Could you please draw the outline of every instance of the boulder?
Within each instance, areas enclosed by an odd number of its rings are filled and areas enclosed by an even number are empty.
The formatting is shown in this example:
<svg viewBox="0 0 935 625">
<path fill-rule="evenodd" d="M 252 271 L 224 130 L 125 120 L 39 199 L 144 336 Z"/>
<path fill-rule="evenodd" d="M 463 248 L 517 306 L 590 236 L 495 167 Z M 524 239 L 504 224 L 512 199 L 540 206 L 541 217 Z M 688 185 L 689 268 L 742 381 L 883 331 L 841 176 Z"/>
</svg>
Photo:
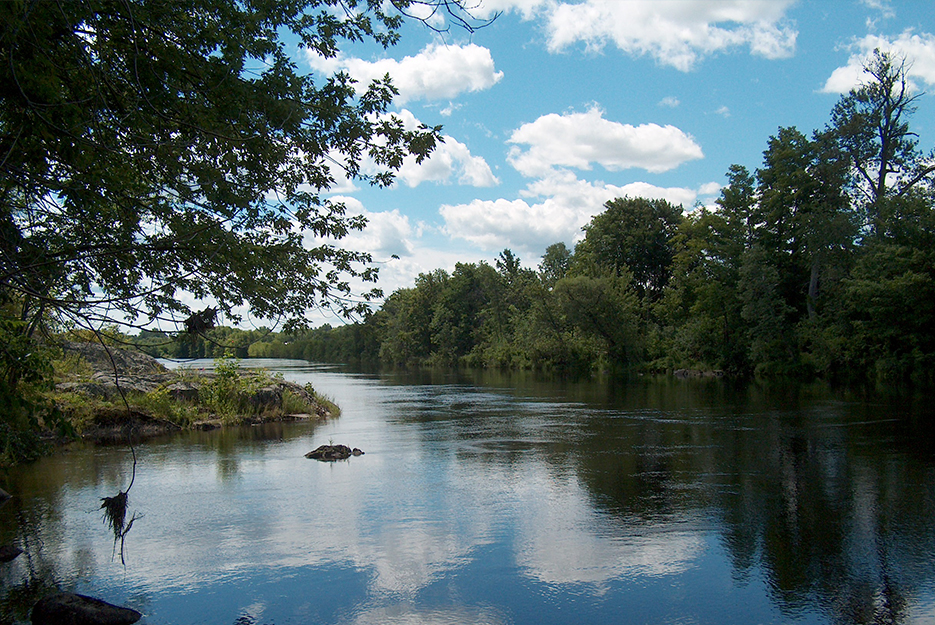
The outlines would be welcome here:
<svg viewBox="0 0 935 625">
<path fill-rule="evenodd" d="M 344 445 L 323 445 L 305 454 L 306 458 L 324 461 L 329 461 L 344 460 L 348 458 L 352 455 L 356 456 L 363 455 L 364 452 L 357 448 L 352 449 Z"/>
<path fill-rule="evenodd" d="M 72 593 L 60 593 L 45 597 L 36 603 L 32 611 L 31 621 L 32 625 L 130 625 L 137 622 L 142 617 L 141 613 L 131 609 L 113 605 L 98 599 Z"/>
<path fill-rule="evenodd" d="M 0 548 L 0 563 L 10 562 L 23 553 L 22 549 L 11 545 L 2 545 Z"/>
</svg>

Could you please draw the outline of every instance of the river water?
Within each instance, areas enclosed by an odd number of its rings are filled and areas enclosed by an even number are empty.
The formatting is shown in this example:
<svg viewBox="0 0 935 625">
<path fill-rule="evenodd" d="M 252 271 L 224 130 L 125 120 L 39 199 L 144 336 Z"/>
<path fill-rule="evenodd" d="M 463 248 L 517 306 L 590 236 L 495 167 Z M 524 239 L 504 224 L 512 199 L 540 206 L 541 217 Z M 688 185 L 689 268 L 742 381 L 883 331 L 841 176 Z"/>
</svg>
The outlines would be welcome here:
<svg viewBox="0 0 935 625">
<path fill-rule="evenodd" d="M 243 361 L 244 366 L 262 365 L 331 396 L 343 409 L 341 417 L 322 423 L 295 423 L 178 434 L 142 444 L 128 510 L 138 516 L 125 542 L 125 564 L 100 517 L 100 497 L 115 495 L 129 483 L 133 462 L 128 448 L 81 446 L 0 475 L 0 487 L 16 496 L 0 509 L 0 544 L 17 544 L 27 553 L 0 568 L 0 622 L 26 619 L 29 604 L 53 587 L 85 593 L 142 611 L 144 625 L 275 625 L 314 623 L 599 623 L 604 624 L 935 623 L 935 410 L 923 400 L 913 402 L 842 397 L 819 387 L 735 387 L 721 380 L 545 381 L 531 374 L 443 373 L 365 375 L 297 360 Z M 366 455 L 333 464 L 304 459 L 305 452 L 330 441 L 362 448 Z"/>
</svg>

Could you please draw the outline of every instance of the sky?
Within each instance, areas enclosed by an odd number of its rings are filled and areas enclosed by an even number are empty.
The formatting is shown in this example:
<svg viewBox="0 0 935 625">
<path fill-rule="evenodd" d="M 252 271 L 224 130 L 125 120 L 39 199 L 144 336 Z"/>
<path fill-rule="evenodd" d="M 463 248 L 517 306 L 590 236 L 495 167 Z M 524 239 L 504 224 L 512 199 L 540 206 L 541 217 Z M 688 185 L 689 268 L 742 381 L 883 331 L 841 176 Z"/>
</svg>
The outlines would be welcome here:
<svg viewBox="0 0 935 625">
<path fill-rule="evenodd" d="M 935 5 L 929 0 L 482 0 L 471 12 L 480 19 L 498 16 L 486 27 L 468 33 L 440 14 L 406 24 L 399 44 L 385 51 L 378 44 L 346 46 L 335 59 L 321 59 L 296 48 L 295 58 L 300 70 L 322 75 L 342 69 L 362 83 L 389 73 L 400 93 L 392 109 L 408 124 L 443 125 L 444 143 L 421 165 L 406 161 L 392 188 L 378 188 L 343 180 L 326 195 L 344 202 L 350 213 L 367 216 L 369 227 L 340 241 L 344 247 L 370 252 L 381 272 L 379 286 L 386 294 L 413 285 L 416 275 L 440 268 L 451 272 L 457 262 L 492 262 L 508 247 L 527 267 L 536 268 L 547 246 L 562 241 L 571 248 L 582 236 L 582 228 L 612 199 L 625 196 L 663 198 L 689 211 L 700 205 L 713 205 L 732 163 L 758 169 L 768 140 L 781 127 L 794 126 L 807 135 L 827 125 L 835 102 L 862 79 L 862 65 L 875 48 L 905 56 L 914 88 L 923 93 L 911 123 L 926 153 L 935 143 Z"/>
</svg>

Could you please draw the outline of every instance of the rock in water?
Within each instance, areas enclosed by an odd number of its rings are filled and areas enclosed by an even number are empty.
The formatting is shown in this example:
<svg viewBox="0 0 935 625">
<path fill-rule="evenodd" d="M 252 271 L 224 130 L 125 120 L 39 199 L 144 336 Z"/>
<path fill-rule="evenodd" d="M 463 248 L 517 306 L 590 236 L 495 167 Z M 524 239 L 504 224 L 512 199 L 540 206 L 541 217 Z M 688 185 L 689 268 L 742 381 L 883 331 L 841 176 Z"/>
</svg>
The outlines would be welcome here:
<svg viewBox="0 0 935 625">
<path fill-rule="evenodd" d="M 364 453 L 356 448 L 354 450 L 344 445 L 322 445 L 316 449 L 305 454 L 305 458 L 327 461 L 343 460 L 348 458 L 352 455 L 358 456 Z"/>
<path fill-rule="evenodd" d="M 131 609 L 113 605 L 98 599 L 77 594 L 69 593 L 60 593 L 43 598 L 34 605 L 30 622 L 34 625 L 130 625 L 137 622 L 142 617 L 141 613 Z"/>
<path fill-rule="evenodd" d="M 0 548 L 0 562 L 4 563 L 9 562 L 13 560 L 21 554 L 23 553 L 22 549 L 11 545 L 2 545 Z"/>
</svg>

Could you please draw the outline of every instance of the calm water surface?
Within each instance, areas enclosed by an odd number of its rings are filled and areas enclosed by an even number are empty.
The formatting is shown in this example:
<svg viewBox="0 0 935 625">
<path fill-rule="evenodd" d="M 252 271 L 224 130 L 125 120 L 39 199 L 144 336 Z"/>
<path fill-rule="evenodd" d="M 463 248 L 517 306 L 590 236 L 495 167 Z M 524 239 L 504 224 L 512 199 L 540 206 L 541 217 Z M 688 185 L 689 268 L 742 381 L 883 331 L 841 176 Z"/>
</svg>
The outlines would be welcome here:
<svg viewBox="0 0 935 625">
<path fill-rule="evenodd" d="M 128 509 L 139 516 L 126 539 L 126 565 L 113 556 L 113 538 L 101 521 L 100 497 L 114 495 L 129 482 L 133 458 L 124 447 L 80 447 L 0 475 L 0 486 L 17 497 L 0 509 L 0 544 L 17 544 L 27 553 L 0 568 L 0 621 L 27 618 L 26 607 L 53 585 L 139 609 L 150 625 L 279 625 L 309 623 L 676 623 L 680 624 L 831 623 L 935 623 L 935 412 L 925 403 L 851 401 L 816 389 L 735 389 L 719 380 L 545 382 L 528 375 L 469 374 L 361 375 L 298 361 L 254 361 L 331 396 L 344 409 L 341 417 L 322 424 L 284 424 L 177 435 L 143 444 Z M 367 455 L 332 464 L 304 459 L 304 453 L 328 441 L 363 448 Z"/>
</svg>

